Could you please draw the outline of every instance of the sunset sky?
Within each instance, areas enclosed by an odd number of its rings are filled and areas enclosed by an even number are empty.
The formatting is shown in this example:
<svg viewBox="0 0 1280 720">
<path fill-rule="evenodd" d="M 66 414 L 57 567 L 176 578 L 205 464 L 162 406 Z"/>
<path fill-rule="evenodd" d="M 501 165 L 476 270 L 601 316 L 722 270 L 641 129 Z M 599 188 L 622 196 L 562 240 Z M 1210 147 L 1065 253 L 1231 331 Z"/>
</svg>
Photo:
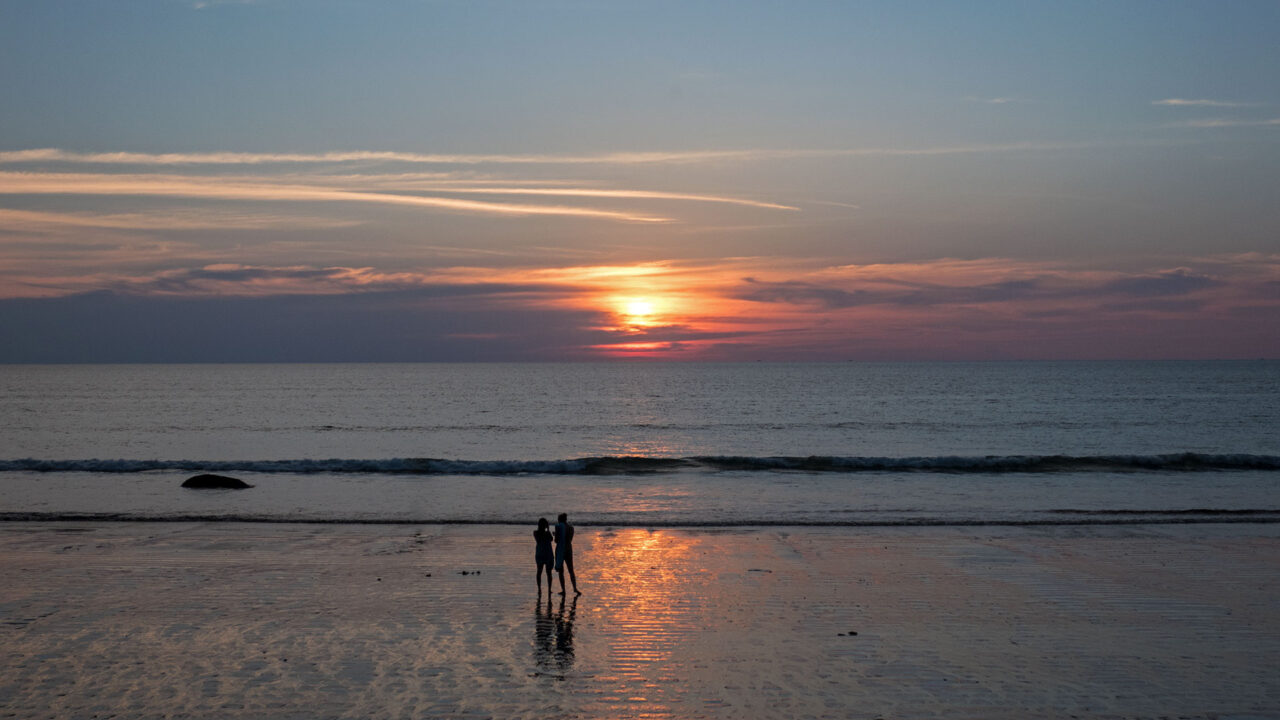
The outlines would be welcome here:
<svg viewBox="0 0 1280 720">
<path fill-rule="evenodd" d="M 0 3 L 0 362 L 556 360 L 639 358 L 706 360 L 926 360 L 1280 357 L 1280 2 L 707 2 L 364 0 L 43 0 Z"/>
</svg>

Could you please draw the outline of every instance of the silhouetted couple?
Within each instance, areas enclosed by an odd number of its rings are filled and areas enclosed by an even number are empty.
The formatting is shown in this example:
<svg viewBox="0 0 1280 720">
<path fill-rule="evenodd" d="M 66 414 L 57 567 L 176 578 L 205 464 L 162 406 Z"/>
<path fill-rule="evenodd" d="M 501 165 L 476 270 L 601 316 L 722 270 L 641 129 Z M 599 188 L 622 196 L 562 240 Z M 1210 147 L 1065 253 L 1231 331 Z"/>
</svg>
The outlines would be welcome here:
<svg viewBox="0 0 1280 720">
<path fill-rule="evenodd" d="M 533 532 L 536 542 L 535 559 L 537 564 L 536 577 L 539 595 L 541 595 L 542 577 L 545 568 L 549 597 L 552 590 L 551 568 L 553 564 L 559 576 L 561 595 L 565 595 L 565 569 L 567 568 L 575 596 L 581 594 L 577 586 L 573 563 L 572 542 L 574 527 L 567 522 L 567 514 L 560 513 L 553 533 L 549 528 L 548 521 L 544 518 L 539 518 L 537 530 Z M 553 539 L 555 544 L 554 552 L 552 548 Z"/>
</svg>

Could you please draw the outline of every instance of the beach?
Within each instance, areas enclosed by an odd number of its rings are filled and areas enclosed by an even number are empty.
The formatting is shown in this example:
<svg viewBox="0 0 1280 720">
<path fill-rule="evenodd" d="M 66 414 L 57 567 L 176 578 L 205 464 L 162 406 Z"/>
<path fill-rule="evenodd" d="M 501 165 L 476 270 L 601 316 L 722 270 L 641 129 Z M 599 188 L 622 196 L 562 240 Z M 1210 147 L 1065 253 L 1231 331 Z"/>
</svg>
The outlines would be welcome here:
<svg viewBox="0 0 1280 720">
<path fill-rule="evenodd" d="M 1280 717 L 1280 607 L 1280 528 L 1273 524 L 887 528 L 665 528 L 580 526 L 575 540 L 581 597 L 536 594 L 531 526 L 214 523 L 11 522 L 0 525 L 0 638 L 0 716 L 23 718 L 345 718 L 349 717 L 810 718 L 1239 718 Z"/>
</svg>

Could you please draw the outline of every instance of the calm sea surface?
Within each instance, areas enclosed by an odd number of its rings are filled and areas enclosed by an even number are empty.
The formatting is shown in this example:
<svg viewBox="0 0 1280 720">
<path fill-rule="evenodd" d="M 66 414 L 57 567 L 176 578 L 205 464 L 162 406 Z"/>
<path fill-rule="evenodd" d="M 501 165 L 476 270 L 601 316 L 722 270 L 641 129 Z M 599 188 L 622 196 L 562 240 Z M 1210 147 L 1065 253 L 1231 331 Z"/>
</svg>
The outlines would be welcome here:
<svg viewBox="0 0 1280 720">
<path fill-rule="evenodd" d="M 1280 362 L 1186 362 L 911 364 L 518 364 L 0 366 L 0 517 L 102 516 L 215 519 L 520 522 L 566 510 L 578 524 L 883 524 L 998 522 L 1280 521 Z M 192 491 L 178 487 L 185 478 L 203 470 L 233 475 L 256 485 L 244 491 Z"/>
</svg>

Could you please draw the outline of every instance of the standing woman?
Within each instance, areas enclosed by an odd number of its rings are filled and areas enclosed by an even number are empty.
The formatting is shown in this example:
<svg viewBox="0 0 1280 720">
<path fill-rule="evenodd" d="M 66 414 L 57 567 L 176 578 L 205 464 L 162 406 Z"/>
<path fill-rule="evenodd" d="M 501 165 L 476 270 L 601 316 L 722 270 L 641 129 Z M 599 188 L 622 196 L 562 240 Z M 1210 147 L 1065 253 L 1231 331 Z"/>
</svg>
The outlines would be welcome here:
<svg viewBox="0 0 1280 720">
<path fill-rule="evenodd" d="M 552 567 L 554 560 L 554 553 L 552 547 L 552 534 L 549 529 L 547 518 L 539 518 L 538 527 L 533 533 L 536 543 L 535 558 L 537 566 L 536 576 L 539 598 L 541 594 L 541 579 L 544 568 L 546 573 L 548 590 L 548 602 L 552 591 Z"/>
</svg>

